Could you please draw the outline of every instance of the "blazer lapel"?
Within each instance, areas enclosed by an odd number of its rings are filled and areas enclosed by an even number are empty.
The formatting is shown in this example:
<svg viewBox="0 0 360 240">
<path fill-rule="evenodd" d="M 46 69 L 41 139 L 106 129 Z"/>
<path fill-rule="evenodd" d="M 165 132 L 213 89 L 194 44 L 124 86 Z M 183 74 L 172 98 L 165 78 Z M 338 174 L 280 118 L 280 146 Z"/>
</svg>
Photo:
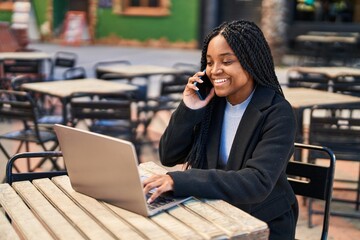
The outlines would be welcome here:
<svg viewBox="0 0 360 240">
<path fill-rule="evenodd" d="M 217 163 L 219 155 L 219 150 L 221 134 L 223 118 L 226 102 L 224 98 L 218 98 L 214 104 L 215 104 L 211 122 L 209 129 L 209 133 L 207 143 L 207 159 L 208 167 L 209 169 L 213 169 L 217 167 Z"/>
<path fill-rule="evenodd" d="M 262 113 L 263 109 L 267 108 L 271 105 L 275 92 L 268 88 L 257 86 L 251 101 L 245 111 L 236 133 L 230 152 L 229 158 L 227 163 L 226 170 L 235 169 L 239 169 L 243 167 L 244 161 L 245 156 L 249 142 L 253 140 L 252 137 L 255 130 L 262 118 Z"/>
</svg>

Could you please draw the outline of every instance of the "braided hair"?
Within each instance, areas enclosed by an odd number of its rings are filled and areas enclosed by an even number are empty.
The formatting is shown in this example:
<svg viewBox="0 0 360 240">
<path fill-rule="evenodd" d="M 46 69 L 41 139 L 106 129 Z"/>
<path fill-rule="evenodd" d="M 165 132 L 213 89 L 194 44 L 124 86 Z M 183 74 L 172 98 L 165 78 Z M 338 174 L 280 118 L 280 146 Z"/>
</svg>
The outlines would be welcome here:
<svg viewBox="0 0 360 240">
<path fill-rule="evenodd" d="M 284 96 L 276 75 L 270 48 L 262 32 L 258 26 L 252 22 L 244 20 L 237 20 L 230 22 L 225 22 L 215 28 L 205 37 L 201 57 L 201 69 L 205 69 L 207 64 L 207 58 L 206 58 L 209 42 L 216 36 L 221 35 L 225 38 L 227 42 L 239 61 L 241 65 L 251 76 L 256 84 L 270 88 L 274 90 L 279 94 Z M 193 146 L 186 159 L 187 168 L 202 168 L 206 161 L 206 140 L 208 133 L 214 101 L 216 101 L 216 95 L 207 106 L 206 113 L 204 114 L 203 121 L 195 127 L 195 137 Z"/>
</svg>

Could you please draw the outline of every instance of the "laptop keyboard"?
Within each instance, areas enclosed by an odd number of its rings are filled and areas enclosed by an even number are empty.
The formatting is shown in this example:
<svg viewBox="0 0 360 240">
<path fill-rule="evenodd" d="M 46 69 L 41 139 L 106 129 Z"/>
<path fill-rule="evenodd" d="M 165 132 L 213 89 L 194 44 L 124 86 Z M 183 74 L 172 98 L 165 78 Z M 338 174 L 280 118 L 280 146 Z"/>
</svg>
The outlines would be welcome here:
<svg viewBox="0 0 360 240">
<path fill-rule="evenodd" d="M 157 198 L 151 203 L 149 204 L 148 202 L 148 208 L 151 210 L 153 210 L 163 206 L 172 202 L 175 202 L 176 200 L 176 199 L 168 197 L 160 196 Z M 153 193 L 150 193 L 146 194 L 146 199 L 148 199 L 151 195 Z"/>
</svg>

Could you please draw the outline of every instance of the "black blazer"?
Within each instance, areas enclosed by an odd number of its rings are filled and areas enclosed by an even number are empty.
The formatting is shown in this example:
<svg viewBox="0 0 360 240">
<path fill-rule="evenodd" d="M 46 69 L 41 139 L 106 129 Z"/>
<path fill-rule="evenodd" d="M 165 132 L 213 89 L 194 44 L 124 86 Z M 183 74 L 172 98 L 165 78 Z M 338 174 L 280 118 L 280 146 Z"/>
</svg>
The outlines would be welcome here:
<svg viewBox="0 0 360 240">
<path fill-rule="evenodd" d="M 174 181 L 174 195 L 179 196 L 192 196 L 208 198 L 222 199 L 264 221 L 268 222 L 290 210 L 291 206 L 296 200 L 292 189 L 287 180 L 285 172 L 287 163 L 293 153 L 296 128 L 295 117 L 291 105 L 280 95 L 270 88 L 259 86 L 258 85 L 238 127 L 225 169 L 217 169 L 222 123 L 226 102 L 225 98 L 216 97 L 208 135 L 206 154 L 207 162 L 202 169 L 191 169 L 184 171 L 168 172 Z M 167 166 L 183 163 L 192 146 L 194 134 L 194 127 L 201 122 L 202 117 L 205 112 L 205 108 L 197 110 L 190 109 L 181 103 L 171 118 L 168 126 L 160 140 L 160 161 Z"/>
</svg>

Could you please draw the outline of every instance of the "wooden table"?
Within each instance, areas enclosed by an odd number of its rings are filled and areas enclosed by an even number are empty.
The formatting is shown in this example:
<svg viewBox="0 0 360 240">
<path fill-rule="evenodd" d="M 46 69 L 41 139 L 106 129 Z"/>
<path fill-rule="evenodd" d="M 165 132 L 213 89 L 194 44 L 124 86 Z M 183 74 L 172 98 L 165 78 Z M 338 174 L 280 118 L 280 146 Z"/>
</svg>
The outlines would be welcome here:
<svg viewBox="0 0 360 240">
<path fill-rule="evenodd" d="M 346 75 L 359 76 L 360 76 L 360 69 L 358 68 L 344 67 L 292 67 L 290 68 L 289 68 L 288 72 L 296 71 L 302 73 L 311 73 L 322 74 L 326 76 L 330 79 L 334 79 L 340 76 Z"/>
<path fill-rule="evenodd" d="M 309 41 L 310 42 L 329 43 L 340 42 L 342 43 L 355 44 L 358 42 L 359 38 L 356 36 L 348 35 L 350 36 L 331 35 L 314 35 L 306 34 L 304 35 L 300 35 L 295 38 L 295 40 L 301 42 L 305 42 Z"/>
<path fill-rule="evenodd" d="M 0 61 L 9 60 L 46 60 L 51 59 L 51 57 L 48 53 L 42 52 L 1 52 L 0 55 Z"/>
<path fill-rule="evenodd" d="M 27 235 L 26 239 L 153 239 L 268 239 L 268 229 L 266 224 L 235 207 L 221 200 L 192 199 L 169 210 L 149 218 L 136 214 L 84 195 L 73 190 L 67 175 L 50 178 L 29 181 L 15 182 L 11 185 L 5 184 L 0 184 L 0 203 L 12 221 L 12 226 L 4 218 L 4 214 L 0 213 L 0 236 L 10 239 L 19 239 Z M 164 172 L 165 170 L 150 161 L 140 165 L 141 171 L 149 174 Z"/>
<path fill-rule="evenodd" d="M 26 60 L 30 61 L 34 61 L 43 62 L 39 68 L 38 72 L 40 74 L 44 72 L 45 66 L 44 64 L 47 63 L 49 64 L 49 73 L 47 74 L 51 74 L 52 64 L 52 56 L 45 52 L 1 52 L 0 55 L 0 60 L 1 66 L 4 61 L 15 61 L 19 60 L 26 61 Z M 3 67 L 1 70 L 1 75 L 3 75 L 4 74 Z"/>
<path fill-rule="evenodd" d="M 133 85 L 108 81 L 92 78 L 86 78 L 86 79 L 55 81 L 44 82 L 28 83 L 22 85 L 22 89 L 26 90 L 57 97 L 61 100 L 62 104 L 62 110 L 64 125 L 66 123 L 68 116 L 67 109 L 67 105 L 72 97 L 76 94 L 82 93 L 87 94 L 111 94 L 122 93 L 128 91 L 133 91 L 137 90 L 137 87 Z"/>
<path fill-rule="evenodd" d="M 102 72 L 105 73 L 113 74 L 118 77 L 121 78 L 131 79 L 137 77 L 146 77 L 146 78 L 154 75 L 173 74 L 179 74 L 183 73 L 183 70 L 175 68 L 152 65 L 115 65 L 117 64 L 112 65 L 98 66 L 97 70 Z"/>
<path fill-rule="evenodd" d="M 350 104 L 360 104 L 360 97 L 324 91 L 307 88 L 283 88 L 283 90 L 285 97 L 289 102 L 292 106 L 295 112 L 297 120 L 297 135 L 296 142 L 304 142 L 304 123 L 307 121 L 304 118 L 304 113 L 306 109 L 310 109 L 315 106 L 339 105 Z M 296 156 L 297 158 L 301 156 Z"/>
</svg>

